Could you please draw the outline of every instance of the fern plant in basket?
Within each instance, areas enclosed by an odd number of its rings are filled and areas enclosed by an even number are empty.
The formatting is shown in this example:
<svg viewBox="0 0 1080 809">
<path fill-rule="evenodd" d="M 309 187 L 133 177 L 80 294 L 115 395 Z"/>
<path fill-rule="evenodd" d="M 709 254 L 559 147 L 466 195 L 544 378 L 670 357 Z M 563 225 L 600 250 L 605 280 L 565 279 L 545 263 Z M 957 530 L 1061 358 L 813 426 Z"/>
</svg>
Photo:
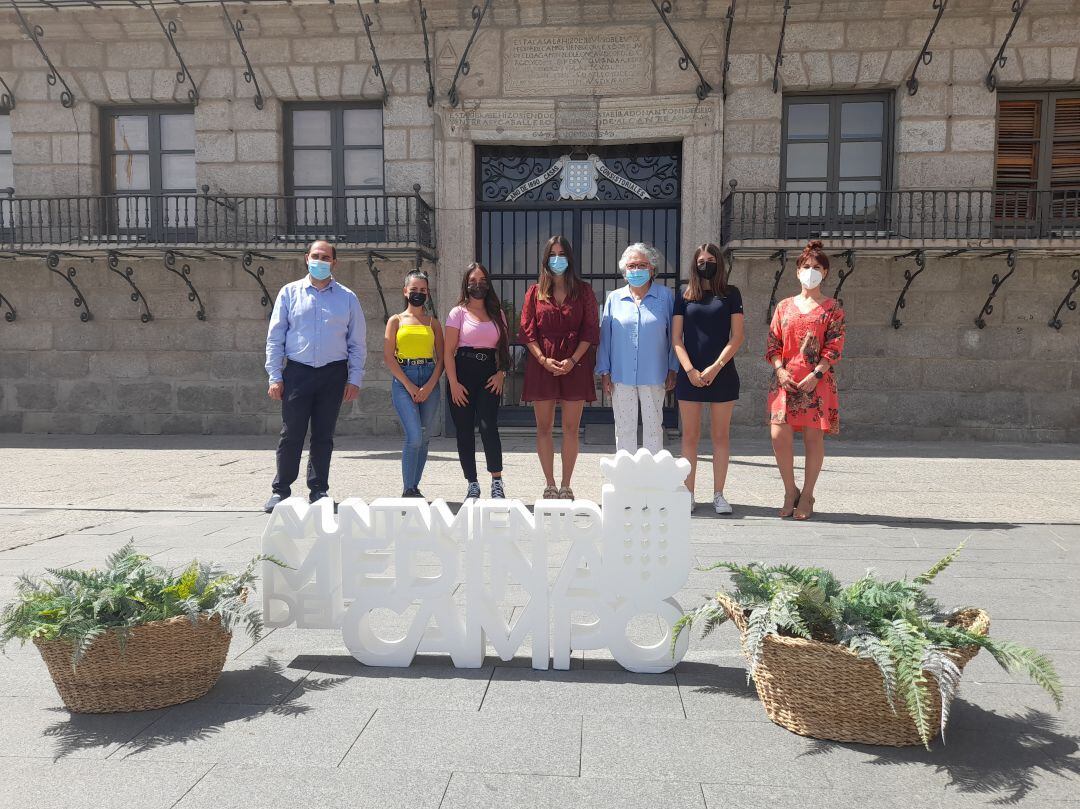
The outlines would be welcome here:
<svg viewBox="0 0 1080 809">
<path fill-rule="evenodd" d="M 742 648 L 749 664 L 749 673 L 771 720 L 801 735 L 840 741 L 893 745 L 929 744 L 940 728 L 943 737 L 952 701 L 958 690 L 963 667 L 983 648 L 1006 670 L 1025 673 L 1047 691 L 1060 708 L 1062 685 L 1049 659 L 1037 651 L 988 636 L 989 616 L 976 608 L 944 613 L 925 589 L 959 554 L 963 544 L 924 573 L 910 580 L 882 581 L 871 571 L 853 583 L 843 587 L 834 575 L 822 568 L 779 565 L 717 563 L 706 570 L 721 569 L 730 572 L 735 591 L 719 593 L 682 617 L 673 630 L 672 649 L 680 633 L 696 623 L 702 626 L 703 636 L 730 619 L 742 632 Z"/>
<path fill-rule="evenodd" d="M 249 600 L 257 563 L 269 557 L 256 557 L 237 575 L 215 565 L 194 561 L 177 573 L 155 565 L 130 542 L 108 558 L 104 570 L 49 569 L 47 578 L 19 577 L 15 599 L 0 612 L 0 648 L 14 639 L 35 643 L 66 706 L 76 712 L 99 713 L 157 708 L 199 698 L 214 685 L 224 664 L 234 627 L 243 626 L 254 640 L 262 631 L 261 613 Z"/>
</svg>

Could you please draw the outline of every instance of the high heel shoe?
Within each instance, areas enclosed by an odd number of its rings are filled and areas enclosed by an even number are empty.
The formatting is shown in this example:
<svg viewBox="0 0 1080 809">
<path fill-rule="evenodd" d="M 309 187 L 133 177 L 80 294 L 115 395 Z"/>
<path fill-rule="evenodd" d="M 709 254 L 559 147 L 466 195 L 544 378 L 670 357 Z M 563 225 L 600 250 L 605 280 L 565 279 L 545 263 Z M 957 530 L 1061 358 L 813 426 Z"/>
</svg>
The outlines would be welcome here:
<svg viewBox="0 0 1080 809">
<path fill-rule="evenodd" d="M 783 507 L 780 511 L 778 516 L 781 518 L 788 518 L 792 516 L 796 506 L 799 501 L 801 495 L 800 490 L 796 487 L 794 496 L 789 505 L 789 503 L 786 493 Z"/>
<path fill-rule="evenodd" d="M 811 495 L 804 498 L 809 501 L 808 508 L 803 508 L 803 497 L 800 497 L 794 513 L 794 519 L 798 521 L 806 521 L 813 517 L 815 498 Z"/>
</svg>

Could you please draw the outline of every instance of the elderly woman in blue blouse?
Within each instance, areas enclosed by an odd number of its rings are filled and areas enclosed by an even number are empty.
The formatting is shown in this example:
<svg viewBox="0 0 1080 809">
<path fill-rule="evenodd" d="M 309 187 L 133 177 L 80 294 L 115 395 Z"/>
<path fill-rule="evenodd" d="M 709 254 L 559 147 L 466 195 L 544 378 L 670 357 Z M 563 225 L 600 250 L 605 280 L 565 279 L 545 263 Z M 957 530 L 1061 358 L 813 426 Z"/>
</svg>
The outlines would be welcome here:
<svg viewBox="0 0 1080 809">
<path fill-rule="evenodd" d="M 638 451 L 637 428 L 639 409 L 643 430 L 643 447 L 655 454 L 663 449 L 662 413 L 665 393 L 674 387 L 678 365 L 672 346 L 672 324 L 674 297 L 670 289 L 654 280 L 661 257 L 656 249 L 646 243 L 635 243 L 627 247 L 619 260 L 619 268 L 628 283 L 609 294 L 604 304 L 600 326 L 601 334 L 595 370 L 601 377 L 604 392 L 611 398 L 615 422 L 616 450 Z"/>
</svg>

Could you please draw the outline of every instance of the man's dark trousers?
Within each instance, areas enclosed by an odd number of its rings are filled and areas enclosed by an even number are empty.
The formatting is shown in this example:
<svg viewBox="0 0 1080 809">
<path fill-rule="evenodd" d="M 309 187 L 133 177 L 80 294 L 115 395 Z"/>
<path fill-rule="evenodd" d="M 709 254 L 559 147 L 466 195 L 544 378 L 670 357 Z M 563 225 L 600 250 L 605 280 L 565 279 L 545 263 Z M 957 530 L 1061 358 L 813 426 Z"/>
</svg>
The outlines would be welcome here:
<svg viewBox="0 0 1080 809">
<path fill-rule="evenodd" d="M 301 456 L 309 422 L 311 426 L 307 483 L 311 493 L 326 493 L 329 488 L 328 480 L 335 428 L 348 378 L 348 364 L 346 359 L 317 368 L 295 362 L 287 362 L 283 371 L 282 428 L 276 455 L 277 473 L 271 490 L 283 497 L 290 497 L 292 484 L 298 476 Z"/>
</svg>

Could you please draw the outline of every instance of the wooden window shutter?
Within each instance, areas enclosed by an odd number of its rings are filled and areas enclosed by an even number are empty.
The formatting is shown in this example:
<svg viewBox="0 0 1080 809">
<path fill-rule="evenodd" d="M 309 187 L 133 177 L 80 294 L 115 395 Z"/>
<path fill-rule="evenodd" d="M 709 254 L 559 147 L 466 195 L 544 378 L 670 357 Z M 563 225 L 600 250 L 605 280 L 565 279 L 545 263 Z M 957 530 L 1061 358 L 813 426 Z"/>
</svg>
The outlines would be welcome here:
<svg viewBox="0 0 1080 809">
<path fill-rule="evenodd" d="M 1080 97 L 1056 99 L 1054 118 L 1050 182 L 1051 188 L 1070 187 L 1080 187 Z"/>
<path fill-rule="evenodd" d="M 1038 187 L 1043 104 L 1041 99 L 1000 99 L 998 106 L 998 130 L 995 169 L 995 186 L 997 190 L 994 196 L 995 218 L 999 220 L 1029 220 L 1037 204 L 1035 192 Z"/>
<path fill-rule="evenodd" d="M 1035 99 L 1019 100 L 1000 100 L 999 105 L 997 152 L 995 168 L 995 182 L 998 186 L 1034 188 L 1038 180 L 1039 145 L 1042 111 L 1042 101 Z"/>
</svg>

